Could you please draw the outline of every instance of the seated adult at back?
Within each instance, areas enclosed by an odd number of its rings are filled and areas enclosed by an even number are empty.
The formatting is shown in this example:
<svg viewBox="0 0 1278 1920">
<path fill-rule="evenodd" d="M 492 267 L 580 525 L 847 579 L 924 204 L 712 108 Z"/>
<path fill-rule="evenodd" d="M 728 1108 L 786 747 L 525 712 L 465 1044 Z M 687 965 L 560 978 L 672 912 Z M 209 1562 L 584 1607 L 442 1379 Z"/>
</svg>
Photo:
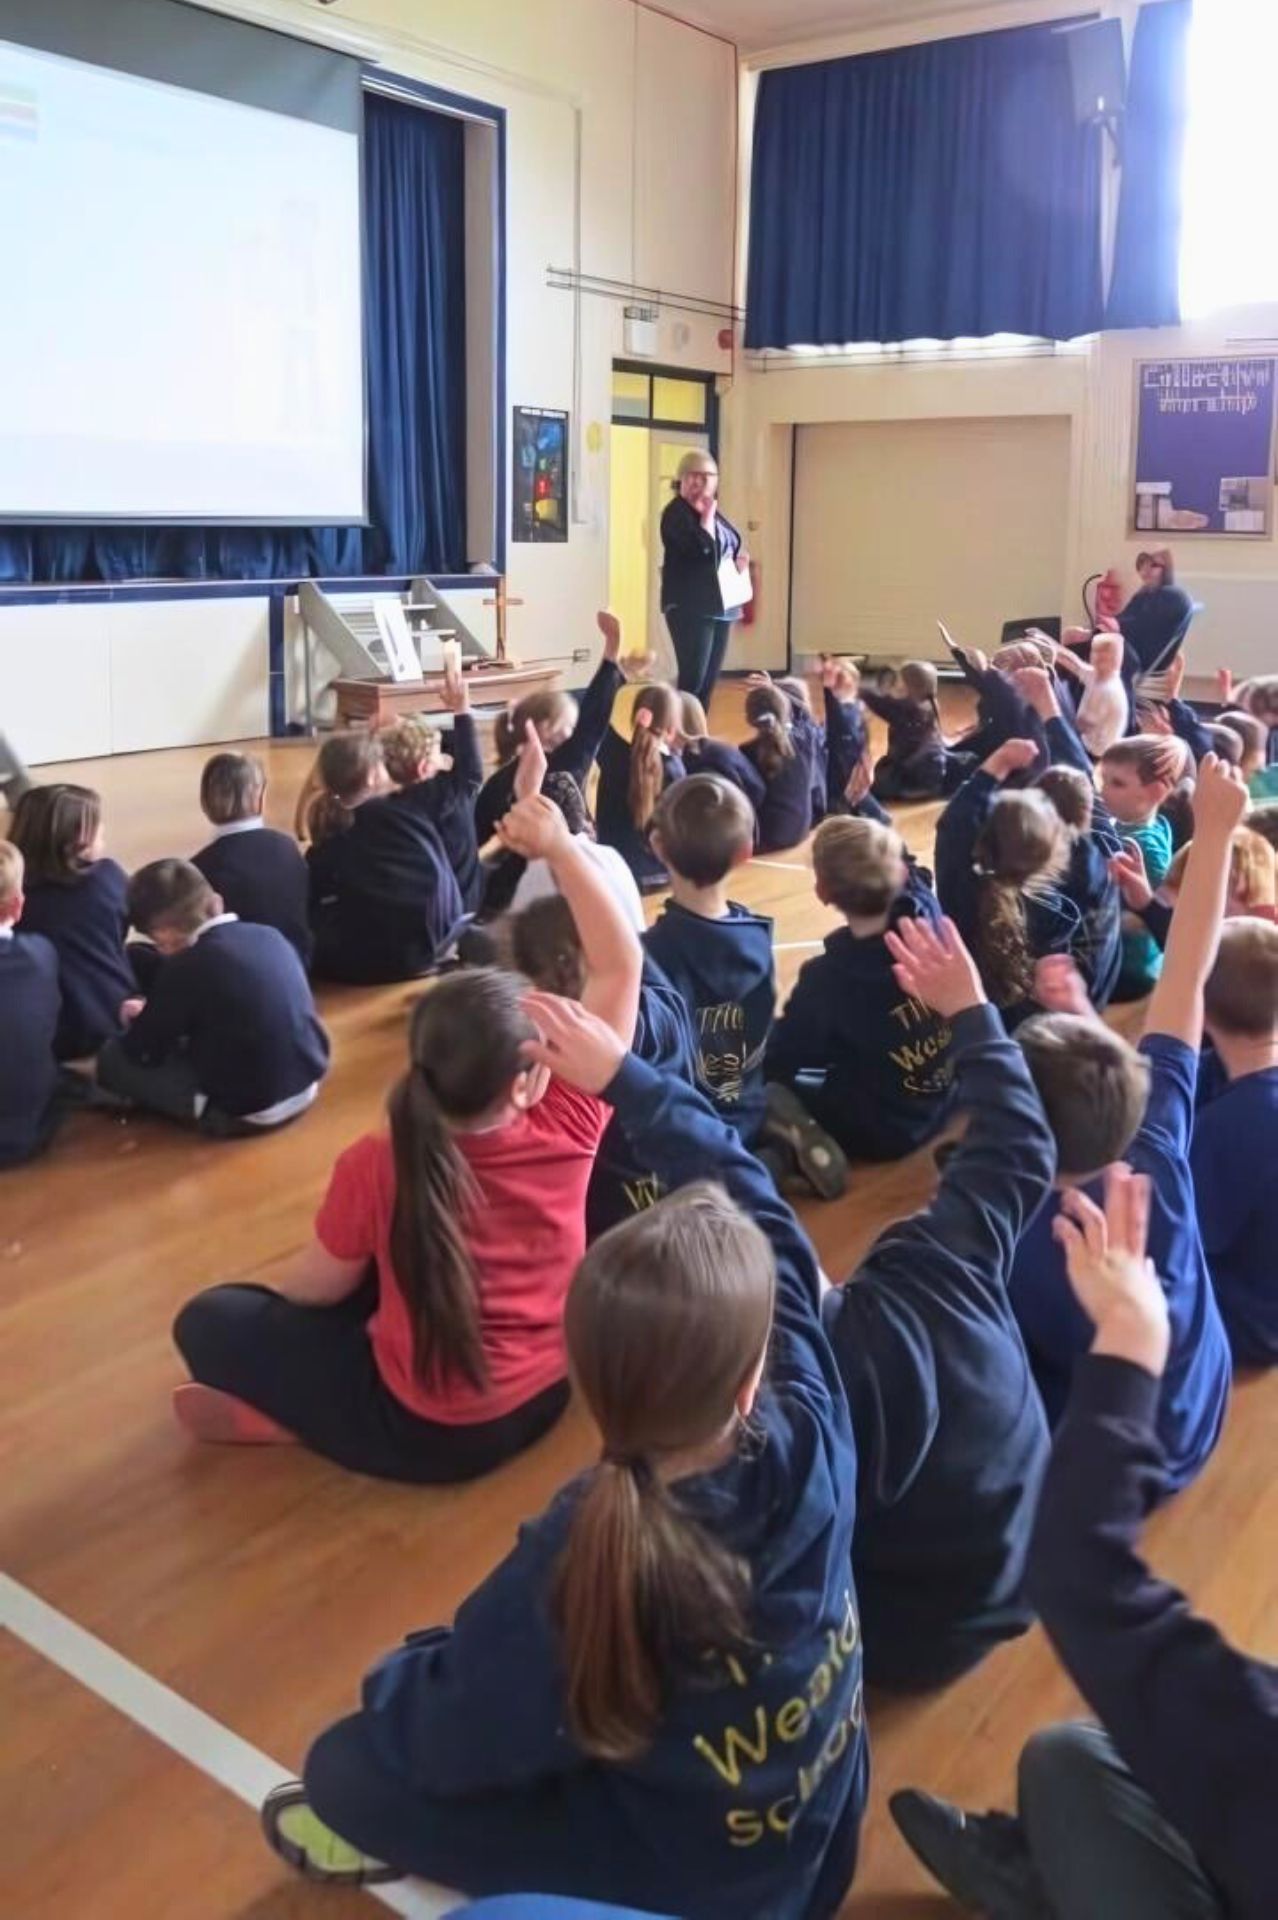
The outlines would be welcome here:
<svg viewBox="0 0 1278 1920">
<path fill-rule="evenodd" d="M 129 910 L 133 923 L 164 957 L 145 1000 L 129 1000 L 120 1009 L 127 1031 L 104 1046 L 96 1064 L 99 1085 L 128 1102 L 218 1136 L 257 1133 L 296 1118 L 312 1104 L 329 1063 L 329 1039 L 317 1018 L 308 981 L 295 950 L 276 929 L 241 921 L 227 912 L 198 869 L 183 860 L 164 859 L 139 869 L 129 884 Z"/>
<path fill-rule="evenodd" d="M 308 879 L 305 861 L 293 836 L 265 826 L 263 813 L 267 777 L 261 761 L 254 756 L 222 751 L 208 759 L 201 777 L 199 804 L 214 830 L 213 837 L 191 860 L 222 900 L 225 909 L 240 920 L 276 928 L 296 950 L 305 967 L 310 965 L 313 943 L 307 915 Z"/>
<path fill-rule="evenodd" d="M 23 908 L 23 858 L 17 847 L 0 840 L 0 1168 L 13 1167 L 37 1155 L 49 1142 L 58 1124 L 57 1073 L 54 1043 L 61 1008 L 56 951 L 42 935 L 16 932 Z"/>
<path fill-rule="evenodd" d="M 1119 628 L 1125 643 L 1123 677 L 1128 682 L 1169 666 L 1178 636 L 1190 617 L 1193 604 L 1187 592 L 1175 583 L 1173 556 L 1169 548 L 1138 554 L 1136 568 L 1142 584 L 1119 615 Z"/>
<path fill-rule="evenodd" d="M 410 979 L 428 970 L 463 913 L 461 894 L 440 836 L 431 821 L 390 794 L 381 745 L 375 736 L 355 732 L 330 736 L 318 755 L 317 772 L 324 790 L 311 808 L 309 849 L 310 919 L 315 938 L 314 971 L 319 978 L 366 984 Z"/>
</svg>

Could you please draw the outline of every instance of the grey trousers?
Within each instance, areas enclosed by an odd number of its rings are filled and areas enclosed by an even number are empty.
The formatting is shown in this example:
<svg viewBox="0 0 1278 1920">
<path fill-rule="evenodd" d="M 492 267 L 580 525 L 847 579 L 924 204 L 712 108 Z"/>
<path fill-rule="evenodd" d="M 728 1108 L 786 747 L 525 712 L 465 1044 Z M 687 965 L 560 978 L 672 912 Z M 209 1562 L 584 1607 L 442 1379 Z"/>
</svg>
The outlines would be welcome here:
<svg viewBox="0 0 1278 1920">
<path fill-rule="evenodd" d="M 185 1055 L 177 1052 L 155 1065 L 140 1064 L 129 1057 L 117 1037 L 106 1042 L 97 1057 L 96 1071 L 98 1083 L 104 1090 L 149 1111 L 198 1130 L 214 1138 L 246 1137 L 267 1132 L 202 1101 L 197 1079 Z"/>
<path fill-rule="evenodd" d="M 1035 1734 L 1021 1754 L 1018 1777 L 1018 1817 L 1053 1920 L 1206 1920 L 1224 1920 L 1225 1908 L 1186 1841 L 1171 1827 L 1126 1767 L 1106 1734 L 1096 1726 L 1069 1722 Z"/>
</svg>

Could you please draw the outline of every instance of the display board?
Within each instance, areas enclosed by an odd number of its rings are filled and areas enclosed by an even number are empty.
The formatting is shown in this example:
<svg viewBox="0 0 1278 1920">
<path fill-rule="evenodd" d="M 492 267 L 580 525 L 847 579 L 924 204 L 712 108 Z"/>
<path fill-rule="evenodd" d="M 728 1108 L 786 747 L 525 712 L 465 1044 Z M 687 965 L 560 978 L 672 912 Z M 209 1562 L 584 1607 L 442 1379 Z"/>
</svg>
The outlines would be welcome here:
<svg viewBox="0 0 1278 1920">
<path fill-rule="evenodd" d="M 1146 361 L 1137 365 L 1135 460 L 1130 524 L 1133 534 L 1206 535 L 1267 538 L 1273 527 L 1276 361 L 1273 357 L 1240 356 Z"/>
</svg>

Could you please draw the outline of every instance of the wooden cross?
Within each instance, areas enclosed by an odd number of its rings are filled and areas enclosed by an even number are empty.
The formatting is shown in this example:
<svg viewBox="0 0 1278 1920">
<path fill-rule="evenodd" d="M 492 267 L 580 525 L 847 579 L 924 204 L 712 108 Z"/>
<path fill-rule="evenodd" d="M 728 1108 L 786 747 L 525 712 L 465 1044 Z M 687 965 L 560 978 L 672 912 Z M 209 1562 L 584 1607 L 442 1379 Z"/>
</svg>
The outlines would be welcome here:
<svg viewBox="0 0 1278 1920">
<path fill-rule="evenodd" d="M 503 666 L 511 664 L 507 649 L 507 614 L 509 608 L 522 606 L 525 602 L 519 598 L 513 598 L 508 595 L 506 576 L 500 575 L 497 580 L 494 599 L 483 602 L 485 607 L 496 607 L 496 663 Z"/>
</svg>

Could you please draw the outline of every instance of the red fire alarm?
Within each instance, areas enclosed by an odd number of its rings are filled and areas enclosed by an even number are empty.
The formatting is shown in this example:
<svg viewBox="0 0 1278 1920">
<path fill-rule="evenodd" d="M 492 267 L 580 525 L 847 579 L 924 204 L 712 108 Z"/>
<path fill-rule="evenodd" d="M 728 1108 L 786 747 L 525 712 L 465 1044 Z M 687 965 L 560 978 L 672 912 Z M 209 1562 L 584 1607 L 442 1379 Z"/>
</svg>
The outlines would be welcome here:
<svg viewBox="0 0 1278 1920">
<path fill-rule="evenodd" d="M 724 351 L 730 351 L 734 344 L 734 335 L 732 327 L 724 327 L 718 333 L 718 347 Z"/>
</svg>

